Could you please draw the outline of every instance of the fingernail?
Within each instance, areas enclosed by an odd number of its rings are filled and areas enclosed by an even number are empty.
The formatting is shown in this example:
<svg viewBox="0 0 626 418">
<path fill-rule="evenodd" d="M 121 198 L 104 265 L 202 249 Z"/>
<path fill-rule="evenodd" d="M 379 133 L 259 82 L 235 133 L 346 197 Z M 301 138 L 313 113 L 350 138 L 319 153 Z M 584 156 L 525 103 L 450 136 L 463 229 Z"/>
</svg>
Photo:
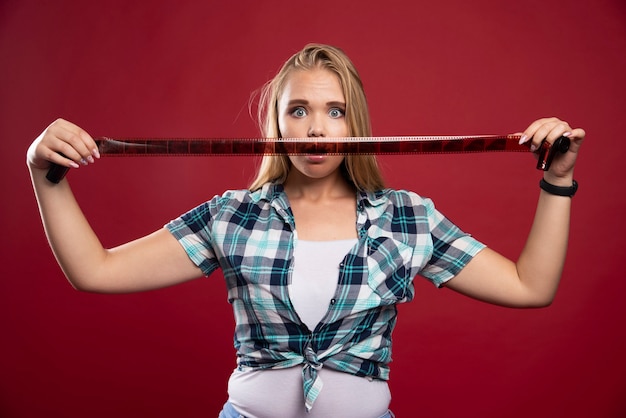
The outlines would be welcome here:
<svg viewBox="0 0 626 418">
<path fill-rule="evenodd" d="M 83 158 L 80 160 L 80 164 L 85 165 L 87 165 L 87 161 Z"/>
<path fill-rule="evenodd" d="M 98 148 L 94 148 L 92 152 L 93 155 L 98 159 L 100 158 L 100 154 Z"/>
<path fill-rule="evenodd" d="M 537 150 L 537 148 L 533 143 L 530 147 L 530 151 L 533 152 Z"/>
<path fill-rule="evenodd" d="M 95 162 L 93 157 L 91 155 L 87 157 L 87 160 L 88 162 L 93 164 Z"/>
<path fill-rule="evenodd" d="M 562 136 L 567 137 L 571 136 L 573 134 L 570 132 L 566 132 L 562 134 Z"/>
<path fill-rule="evenodd" d="M 76 163 L 72 161 L 68 164 L 73 168 L 79 168 L 79 165 Z"/>
<path fill-rule="evenodd" d="M 527 135 L 522 135 L 520 139 L 519 140 L 519 144 L 521 145 L 525 143 L 528 139 Z"/>
</svg>

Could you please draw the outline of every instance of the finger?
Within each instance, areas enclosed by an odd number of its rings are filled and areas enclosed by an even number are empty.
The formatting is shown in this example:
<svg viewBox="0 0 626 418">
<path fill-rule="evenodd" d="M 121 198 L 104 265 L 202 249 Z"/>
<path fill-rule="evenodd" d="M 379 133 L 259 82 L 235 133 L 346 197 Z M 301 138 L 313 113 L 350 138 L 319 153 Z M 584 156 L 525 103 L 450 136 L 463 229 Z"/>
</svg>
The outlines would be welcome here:
<svg viewBox="0 0 626 418">
<path fill-rule="evenodd" d="M 528 127 L 523 136 L 525 142 L 529 140 L 532 141 L 531 148 L 532 151 L 537 150 L 544 140 L 551 144 L 562 136 L 567 136 L 571 135 L 572 128 L 567 123 L 556 118 L 546 118 L 536 121 Z"/>
<path fill-rule="evenodd" d="M 565 122 L 560 121 L 558 122 L 542 125 L 535 134 L 533 140 L 534 144 L 537 140 L 540 144 L 544 140 L 545 140 L 552 144 L 559 138 L 562 136 L 570 137 L 572 133 L 571 127 Z"/>
<path fill-rule="evenodd" d="M 74 161 L 73 159 L 69 158 L 62 153 L 53 149 L 48 147 L 44 147 L 40 152 L 40 156 L 46 161 L 50 163 L 62 166 L 67 167 L 79 168 L 79 164 Z M 35 163 L 34 165 L 40 168 L 48 168 L 49 164 L 44 165 Z"/>
<path fill-rule="evenodd" d="M 581 141 L 585 139 L 586 133 L 582 128 L 574 128 L 576 129 L 572 129 L 570 137 L 570 139 L 575 140 Z"/>
<path fill-rule="evenodd" d="M 94 162 L 94 155 L 97 159 L 99 156 L 95 142 L 89 134 L 81 128 L 69 122 L 61 120 L 49 128 L 48 146 L 55 151 L 64 154 L 64 165 L 68 166 L 69 160 L 84 165 Z"/>
<path fill-rule="evenodd" d="M 539 128 L 547 123 L 552 123 L 558 119 L 554 118 L 543 118 L 535 121 L 525 129 L 519 141 L 520 145 L 532 140 L 536 133 Z"/>
<path fill-rule="evenodd" d="M 577 153 L 586 135 L 585 131 L 584 130 L 580 128 L 575 128 L 577 129 L 572 129 L 571 134 L 567 136 L 570 140 L 570 146 L 569 151 Z"/>
</svg>

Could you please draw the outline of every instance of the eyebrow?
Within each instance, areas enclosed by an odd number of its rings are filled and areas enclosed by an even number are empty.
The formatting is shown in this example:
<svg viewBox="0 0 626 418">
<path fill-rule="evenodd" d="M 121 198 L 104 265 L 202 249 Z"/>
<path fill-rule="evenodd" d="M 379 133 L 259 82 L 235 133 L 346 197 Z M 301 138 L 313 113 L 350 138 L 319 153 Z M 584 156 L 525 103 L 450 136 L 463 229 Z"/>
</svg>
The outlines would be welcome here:
<svg viewBox="0 0 626 418">
<path fill-rule="evenodd" d="M 300 99 L 293 99 L 288 102 L 288 106 L 301 105 L 308 105 L 309 101 L 308 100 Z M 329 101 L 331 102 L 326 102 L 326 106 L 331 107 L 339 107 L 344 108 L 346 107 L 346 103 L 341 101 Z"/>
</svg>

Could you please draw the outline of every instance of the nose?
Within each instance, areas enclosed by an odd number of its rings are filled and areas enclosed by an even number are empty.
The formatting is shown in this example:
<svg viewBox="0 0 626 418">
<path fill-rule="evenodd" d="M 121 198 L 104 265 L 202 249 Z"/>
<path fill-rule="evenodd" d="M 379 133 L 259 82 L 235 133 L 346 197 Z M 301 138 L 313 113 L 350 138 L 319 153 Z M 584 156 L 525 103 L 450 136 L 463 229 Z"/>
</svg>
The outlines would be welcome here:
<svg viewBox="0 0 626 418">
<path fill-rule="evenodd" d="M 308 137 L 322 137 L 326 136 L 325 133 L 325 129 L 324 124 L 321 117 L 317 115 L 315 115 L 309 118 L 310 124 L 307 133 Z"/>
</svg>

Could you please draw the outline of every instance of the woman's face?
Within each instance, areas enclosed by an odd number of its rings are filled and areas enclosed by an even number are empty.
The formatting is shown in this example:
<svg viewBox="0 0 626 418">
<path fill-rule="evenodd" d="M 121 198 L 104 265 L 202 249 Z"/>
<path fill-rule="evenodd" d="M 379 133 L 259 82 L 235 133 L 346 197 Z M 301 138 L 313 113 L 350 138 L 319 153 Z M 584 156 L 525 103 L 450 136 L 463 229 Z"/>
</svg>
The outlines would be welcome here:
<svg viewBox="0 0 626 418">
<path fill-rule="evenodd" d="M 338 77 L 330 71 L 322 68 L 318 68 L 310 70 L 294 70 L 287 78 L 281 95 L 278 100 L 278 123 L 281 137 L 286 138 L 345 137 L 349 136 L 349 129 L 345 117 L 346 103 Z M 344 156 L 319 154 L 289 155 L 291 163 L 300 173 L 312 178 L 323 178 L 336 173 L 344 158 Z"/>
</svg>

